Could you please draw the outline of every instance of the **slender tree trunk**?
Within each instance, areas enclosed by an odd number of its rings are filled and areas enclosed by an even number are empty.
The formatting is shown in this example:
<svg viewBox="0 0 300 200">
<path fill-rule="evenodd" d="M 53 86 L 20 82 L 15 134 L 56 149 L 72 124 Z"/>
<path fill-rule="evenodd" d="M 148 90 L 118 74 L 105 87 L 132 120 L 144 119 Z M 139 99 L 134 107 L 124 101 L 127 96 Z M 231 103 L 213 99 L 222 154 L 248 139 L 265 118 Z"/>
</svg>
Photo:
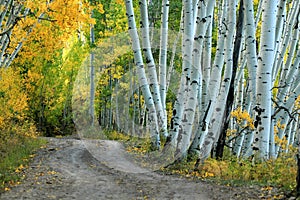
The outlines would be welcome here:
<svg viewBox="0 0 300 200">
<path fill-rule="evenodd" d="M 221 124 L 220 131 L 221 131 L 216 148 L 216 157 L 217 159 L 221 159 L 223 157 L 223 153 L 225 145 L 226 135 L 228 127 L 229 129 L 230 116 L 230 112 L 231 114 L 233 104 L 235 99 L 235 94 L 234 96 L 235 90 L 235 78 L 238 66 L 239 56 L 241 51 L 241 47 L 243 32 L 243 26 L 244 16 L 243 9 L 239 9 L 239 13 L 238 18 L 236 29 L 236 35 L 234 44 L 233 57 L 233 62 L 232 66 L 233 66 L 231 82 L 230 83 L 229 90 L 226 102 L 225 111 L 223 118 L 223 123 Z M 241 0 L 240 3 L 240 8 L 243 8 L 243 1 L 245 0 Z"/>
<path fill-rule="evenodd" d="M 190 75 L 192 59 L 192 46 L 194 33 L 193 14 L 193 4 L 192 0 L 184 0 L 184 7 L 183 5 L 184 13 L 183 38 L 182 49 L 183 60 L 181 77 L 180 84 L 178 92 L 173 111 L 170 128 L 170 135 L 167 141 L 171 141 L 174 146 L 177 146 L 178 140 L 180 144 L 182 138 L 178 138 L 178 135 L 181 124 L 184 106 L 185 95 L 190 81 Z"/>
<path fill-rule="evenodd" d="M 168 133 L 167 132 L 167 123 L 164 109 L 162 104 L 159 85 L 158 83 L 157 76 L 156 66 L 154 60 L 151 48 L 150 39 L 149 26 L 148 13 L 148 9 L 146 0 L 140 0 L 141 25 L 142 39 L 142 45 L 143 51 L 145 55 L 146 63 L 148 71 L 149 83 L 152 90 L 152 94 L 156 109 L 157 116 L 158 120 L 159 129 L 159 133 L 166 137 L 167 137 Z"/>
<path fill-rule="evenodd" d="M 166 130 L 167 128 L 167 121 L 166 102 L 166 95 L 167 91 L 166 88 L 167 82 L 166 84 L 167 72 L 167 55 L 168 45 L 167 47 L 168 41 L 168 26 L 169 6 L 169 0 L 163 0 L 162 3 L 162 14 L 161 21 L 162 25 L 161 26 L 160 44 L 159 61 L 160 77 L 159 79 L 160 95 L 164 118 L 162 119 L 163 121 L 163 126 Z M 164 131 L 164 136 L 167 137 L 168 135 L 167 131 Z"/>
<path fill-rule="evenodd" d="M 90 55 L 90 101 L 89 110 L 89 114 L 91 118 L 90 125 L 93 126 L 94 126 L 95 114 L 94 115 L 95 111 L 94 103 L 95 101 L 95 72 L 94 63 L 95 57 L 94 52 L 91 52 Z M 91 48 L 93 48 L 95 43 L 94 26 L 95 25 L 90 24 L 90 38 Z M 93 17 L 93 12 L 92 10 L 91 16 Z M 89 2 L 92 4 L 92 1 Z"/>
<path fill-rule="evenodd" d="M 269 147 L 271 126 L 271 122 L 272 104 L 271 100 L 272 94 L 272 73 L 274 60 L 275 38 L 275 32 L 277 9 L 277 1 L 268 1 L 264 0 L 262 5 L 263 9 L 262 14 L 262 22 L 260 42 L 260 50 L 258 60 L 258 64 L 256 84 L 257 91 L 256 98 L 257 102 L 256 103 L 255 110 L 256 114 L 255 119 L 255 126 L 256 130 L 255 135 L 253 146 L 253 150 L 258 150 L 259 154 L 259 158 L 264 159 L 269 159 Z"/>
<path fill-rule="evenodd" d="M 145 72 L 140 45 L 138 34 L 137 32 L 133 9 L 132 0 L 126 0 L 126 7 L 128 20 L 129 34 L 132 41 L 132 48 L 134 52 L 134 57 L 136 68 L 137 74 L 139 81 L 140 86 L 145 99 L 146 106 L 148 110 L 149 120 L 150 134 L 152 146 L 153 149 L 159 149 L 160 147 L 160 137 L 158 129 L 158 123 L 156 111 L 154 101 L 151 93 L 150 90 L 147 78 Z"/>
<path fill-rule="evenodd" d="M 200 152 L 199 160 L 206 159 L 209 155 L 209 153 L 213 147 L 213 146 L 219 137 L 219 133 L 220 127 L 222 122 L 225 109 L 224 105 L 228 96 L 229 88 L 232 76 L 233 58 L 234 29 L 236 25 L 236 1 L 224 1 L 224 11 L 223 17 L 227 18 L 226 19 L 225 44 L 224 52 L 225 52 L 224 58 L 225 57 L 225 67 L 221 85 L 217 99 L 215 103 L 214 109 L 208 131 L 207 136 L 204 141 L 204 144 Z"/>
<path fill-rule="evenodd" d="M 199 98 L 198 95 L 198 91 L 202 84 L 201 58 L 204 38 L 206 33 L 206 30 L 208 26 L 206 18 L 206 13 L 207 9 L 204 2 L 198 2 L 198 8 L 195 34 L 193 44 L 192 62 L 191 71 L 191 80 L 188 86 L 188 90 L 186 93 L 187 99 L 184 106 L 184 112 L 182 121 L 181 126 L 179 130 L 179 138 L 182 138 L 178 142 L 177 151 L 182 153 L 185 157 L 186 152 L 190 145 L 190 143 L 195 116 L 196 110 L 196 106 Z"/>
<path fill-rule="evenodd" d="M 219 40 L 221 37 L 221 42 L 218 42 L 216 55 L 213 66 L 213 71 L 211 71 L 211 60 L 206 58 L 206 56 L 212 56 L 207 53 L 211 52 L 211 35 L 213 19 L 214 11 L 215 1 L 208 1 L 207 4 L 207 9 L 205 18 L 207 25 L 207 30 L 204 38 L 205 40 L 204 46 L 205 50 L 201 56 L 203 56 L 202 63 L 203 61 L 203 86 L 201 98 L 201 102 L 202 114 L 198 127 L 196 134 L 193 140 L 189 150 L 189 154 L 195 154 L 199 155 L 200 149 L 202 146 L 208 129 L 208 125 L 210 121 L 214 104 L 217 94 L 219 87 L 220 82 L 219 78 L 221 77 L 221 73 L 219 65 L 223 65 L 223 54 L 221 53 L 224 47 L 224 32 L 222 32 L 222 24 L 220 19 Z M 211 81 L 210 74 L 213 74 L 213 81 Z M 220 13 L 223 10 L 219 10 Z"/>
</svg>

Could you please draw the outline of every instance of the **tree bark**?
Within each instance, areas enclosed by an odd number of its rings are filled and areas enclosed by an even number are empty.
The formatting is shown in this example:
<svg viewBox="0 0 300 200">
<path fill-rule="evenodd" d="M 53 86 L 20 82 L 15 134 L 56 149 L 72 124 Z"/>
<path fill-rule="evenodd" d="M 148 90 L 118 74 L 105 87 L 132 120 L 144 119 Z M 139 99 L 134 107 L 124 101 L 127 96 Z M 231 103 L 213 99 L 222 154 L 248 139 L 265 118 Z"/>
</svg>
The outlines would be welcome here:
<svg viewBox="0 0 300 200">
<path fill-rule="evenodd" d="M 225 144 L 227 129 L 229 128 L 230 116 L 230 115 L 235 98 L 235 78 L 238 66 L 239 56 L 241 51 L 241 47 L 243 32 L 243 23 L 244 19 L 243 6 L 243 1 L 245 0 L 241 0 L 240 3 L 240 7 L 238 15 L 237 25 L 236 28 L 236 35 L 234 44 L 233 57 L 233 65 L 232 76 L 229 88 L 229 90 L 226 102 L 225 111 L 223 118 L 223 122 L 221 125 L 220 132 L 221 130 L 220 137 L 217 142 L 216 151 L 216 158 L 220 160 L 223 156 L 223 155 Z"/>
</svg>

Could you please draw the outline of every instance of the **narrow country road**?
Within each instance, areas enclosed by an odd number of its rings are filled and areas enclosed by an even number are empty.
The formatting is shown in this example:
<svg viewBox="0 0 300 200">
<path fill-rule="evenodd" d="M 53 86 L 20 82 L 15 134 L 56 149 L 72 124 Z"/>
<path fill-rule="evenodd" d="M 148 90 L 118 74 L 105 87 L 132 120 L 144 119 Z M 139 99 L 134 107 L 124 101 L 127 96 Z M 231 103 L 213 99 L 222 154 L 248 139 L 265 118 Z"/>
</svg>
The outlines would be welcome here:
<svg viewBox="0 0 300 200">
<path fill-rule="evenodd" d="M 216 186 L 197 180 L 188 179 L 170 175 L 164 175 L 160 173 L 149 171 L 136 165 L 129 157 L 122 144 L 115 141 L 99 140 L 88 140 L 66 139 L 48 138 L 49 144 L 44 148 L 38 151 L 36 156 L 33 161 L 25 171 L 26 177 L 21 184 L 13 188 L 9 191 L 0 195 L 0 199 L 7 200 L 18 199 L 38 200 L 45 199 L 53 199 L 66 200 L 73 199 L 84 200 L 119 199 L 117 200 L 136 199 L 185 199 L 189 200 L 196 199 L 200 200 L 217 199 L 244 199 L 245 192 L 237 191 L 233 188 L 222 186 Z M 254 194 L 249 194 L 252 198 L 245 199 L 257 199 L 259 197 Z"/>
</svg>

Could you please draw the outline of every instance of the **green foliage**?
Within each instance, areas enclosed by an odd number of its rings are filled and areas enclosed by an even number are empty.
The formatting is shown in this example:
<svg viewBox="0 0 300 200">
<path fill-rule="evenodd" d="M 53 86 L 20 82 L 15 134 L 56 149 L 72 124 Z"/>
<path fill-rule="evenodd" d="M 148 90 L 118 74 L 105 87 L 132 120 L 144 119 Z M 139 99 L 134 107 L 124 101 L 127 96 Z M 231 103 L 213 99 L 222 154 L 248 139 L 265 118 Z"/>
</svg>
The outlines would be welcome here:
<svg viewBox="0 0 300 200">
<path fill-rule="evenodd" d="M 231 184 L 236 185 L 240 185 L 251 184 L 267 186 L 274 186 L 282 188 L 286 190 L 293 190 L 296 185 L 296 179 L 297 167 L 295 158 L 290 154 L 286 154 L 275 160 L 271 160 L 263 162 L 257 163 L 253 163 L 252 160 L 240 160 L 235 157 L 229 157 L 222 160 L 218 160 L 210 158 L 204 161 L 204 163 L 195 169 L 195 161 L 178 163 L 167 169 L 173 173 L 180 174 L 188 177 L 192 176 L 201 178 L 202 179 L 207 178 L 223 183 Z"/>
<path fill-rule="evenodd" d="M 19 136 L 11 136 L 5 144 L 1 144 L 2 148 L 6 150 L 6 152 L 0 151 L 0 193 L 6 190 L 9 190 L 11 186 L 15 185 L 20 184 L 20 180 L 21 180 L 26 176 L 22 172 L 26 167 L 28 163 L 34 156 L 34 151 L 46 144 L 46 141 L 42 139 L 32 138 L 27 137 L 23 137 Z"/>
<path fill-rule="evenodd" d="M 263 186 L 275 186 L 290 191 L 296 188 L 296 179 L 297 167 L 296 160 L 293 155 L 294 153 L 282 154 L 278 159 L 255 163 L 250 159 L 241 160 L 233 156 L 227 156 L 222 160 L 217 160 L 209 157 L 205 162 L 195 169 L 196 158 L 187 160 L 185 159 L 174 163 L 161 170 L 182 175 L 186 177 L 194 177 L 202 179 L 207 179 L 219 182 L 224 184 L 237 185 L 251 185 L 253 184 Z M 151 151 L 151 146 L 149 141 L 140 139 L 138 144 L 135 140 L 130 139 L 129 141 L 131 141 L 127 147 L 128 151 L 137 154 L 144 154 L 147 152 Z"/>
<path fill-rule="evenodd" d="M 103 10 L 99 11 L 98 10 L 94 10 L 94 12 L 93 16 L 96 20 L 95 29 L 95 34 L 96 40 L 99 39 L 109 37 L 124 31 L 127 30 L 127 25 L 126 10 L 125 5 L 123 1 L 116 0 L 112 0 L 106 1 L 100 0 L 100 2 L 103 6 Z"/>
<path fill-rule="evenodd" d="M 25 66 L 27 69 L 23 75 L 25 79 L 28 94 L 29 98 L 28 102 L 29 106 L 30 116 L 37 124 L 38 131 L 45 133 L 47 136 L 56 135 L 64 135 L 73 131 L 71 107 L 71 102 L 73 86 L 78 70 L 86 54 L 88 49 L 79 42 L 70 41 L 70 43 L 59 55 L 53 55 L 53 61 L 42 61 L 43 65 Z M 42 54 L 41 57 L 37 56 L 37 59 L 43 60 Z"/>
<path fill-rule="evenodd" d="M 98 120 L 101 126 L 105 128 L 112 128 L 114 121 L 110 120 L 113 118 L 112 114 L 112 110 L 116 106 L 114 101 L 111 100 L 115 97 L 112 95 L 117 95 L 113 92 L 116 88 L 117 83 L 119 88 L 117 88 L 118 92 L 127 91 L 129 87 L 130 83 L 123 84 L 119 84 L 119 79 L 124 78 L 123 74 L 129 70 L 127 66 L 132 65 L 132 53 L 126 53 L 120 57 L 112 58 L 112 62 L 104 67 L 102 67 L 100 73 L 97 75 L 100 76 L 97 86 L 95 96 L 95 105 L 96 115 L 98 116 Z M 127 88 L 121 88 L 125 86 Z M 125 81 L 121 81 L 122 83 Z"/>
<path fill-rule="evenodd" d="M 274 185 L 288 189 L 292 189 L 295 187 L 296 167 L 296 160 L 290 155 L 285 155 L 275 160 L 271 160 L 254 164 L 248 160 L 238 160 L 234 158 L 229 160 L 224 160 L 227 162 L 228 168 L 225 169 L 222 176 L 215 176 L 225 180 L 248 181 L 252 181 L 266 185 Z M 223 160 L 219 162 L 224 162 Z"/>
<path fill-rule="evenodd" d="M 182 5 L 182 1 L 172 1 L 169 8 L 169 26 L 171 30 L 178 31 L 180 26 L 181 14 Z"/>
<path fill-rule="evenodd" d="M 142 138 L 135 138 L 133 137 L 126 143 L 127 151 L 138 155 L 143 155 L 148 152 L 151 152 L 152 150 L 152 146 L 150 138 L 140 139 Z"/>
<path fill-rule="evenodd" d="M 114 130 L 104 130 L 104 134 L 106 135 L 109 140 L 115 140 L 126 141 L 130 140 L 130 136 L 119 132 Z"/>
<path fill-rule="evenodd" d="M 107 138 L 107 139 L 112 140 L 116 140 L 124 142 L 125 145 L 128 152 L 131 152 L 135 154 L 144 154 L 151 151 L 151 143 L 150 138 L 139 138 L 128 135 L 114 130 L 110 130 L 106 129 L 108 130 L 103 130 L 103 132 Z"/>
</svg>

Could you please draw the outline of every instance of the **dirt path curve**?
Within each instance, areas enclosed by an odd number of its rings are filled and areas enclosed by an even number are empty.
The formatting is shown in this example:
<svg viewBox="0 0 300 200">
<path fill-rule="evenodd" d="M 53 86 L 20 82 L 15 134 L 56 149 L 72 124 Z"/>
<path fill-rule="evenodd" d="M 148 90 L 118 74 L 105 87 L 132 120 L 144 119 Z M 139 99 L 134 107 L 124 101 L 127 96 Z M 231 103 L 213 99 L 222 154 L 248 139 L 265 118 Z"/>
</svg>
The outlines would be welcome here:
<svg viewBox="0 0 300 200">
<path fill-rule="evenodd" d="M 0 199 L 6 200 L 19 199 L 39 200 L 46 199 L 57 199 L 61 200 L 72 199 L 84 200 L 113 199 L 123 200 L 130 199 L 185 199 L 189 200 L 196 199 L 202 200 L 215 199 L 245 199 L 232 189 L 221 186 L 215 186 L 199 181 L 182 178 L 175 176 L 165 175 L 149 171 L 136 165 L 131 161 L 123 147 L 120 143 L 113 141 L 96 140 L 86 141 L 71 139 L 62 139 L 48 138 L 49 142 L 47 147 L 38 151 L 34 160 L 25 172 L 26 178 L 21 185 L 16 186 L 10 191 L 0 195 Z M 251 194 L 253 199 L 257 199 L 254 194 Z M 96 159 L 93 155 L 97 155 Z"/>
</svg>

